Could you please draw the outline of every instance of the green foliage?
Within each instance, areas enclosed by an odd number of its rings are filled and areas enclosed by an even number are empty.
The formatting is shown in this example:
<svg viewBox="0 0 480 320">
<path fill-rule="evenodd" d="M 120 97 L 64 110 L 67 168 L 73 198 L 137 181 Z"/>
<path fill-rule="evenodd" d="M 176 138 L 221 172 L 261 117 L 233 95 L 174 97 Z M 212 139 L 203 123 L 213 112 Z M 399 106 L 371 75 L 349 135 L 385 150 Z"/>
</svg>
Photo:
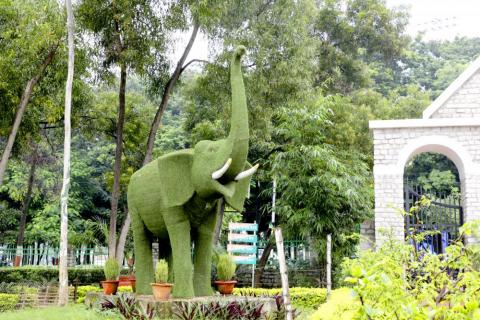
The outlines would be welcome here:
<svg viewBox="0 0 480 320">
<path fill-rule="evenodd" d="M 77 303 L 84 303 L 86 295 L 89 292 L 100 292 L 104 290 L 99 286 L 97 285 L 87 285 L 85 286 L 81 286 L 77 287 Z M 121 286 L 119 289 L 122 288 Z"/>
<path fill-rule="evenodd" d="M 355 300 L 355 296 L 353 291 L 349 288 L 338 288 L 340 289 L 333 290 L 327 302 L 321 305 L 316 312 L 312 315 L 311 320 L 348 320 L 355 319 L 355 313 L 359 305 L 359 302 Z"/>
<path fill-rule="evenodd" d="M 310 288 L 294 287 L 289 289 L 290 294 L 292 303 L 294 307 L 299 308 L 317 308 L 321 304 L 325 302 L 327 298 L 327 294 L 326 289 L 322 288 Z M 234 288 L 233 294 L 243 296 L 275 296 L 282 295 L 282 289 L 280 288 L 269 289 L 259 288 Z"/>
<path fill-rule="evenodd" d="M 446 248 L 446 253 L 438 255 L 423 251 L 417 252 L 413 246 L 399 242 L 390 237 L 374 252 L 362 252 L 359 258 L 351 260 L 347 259 L 344 264 L 345 282 L 351 285 L 355 293 L 354 297 L 357 305 L 355 312 L 355 318 L 362 319 L 389 319 L 393 318 L 404 319 L 474 319 L 480 315 L 480 271 L 478 267 L 479 246 L 474 244 L 467 246 L 460 239 Z M 479 222 L 467 223 L 460 228 L 461 236 L 470 237 L 478 232 Z M 417 241 L 422 234 L 414 234 L 411 239 Z"/>
<path fill-rule="evenodd" d="M 281 147 L 271 158 L 271 175 L 277 179 L 278 205 L 277 211 L 289 234 L 306 238 L 314 239 L 315 247 L 322 257 L 324 253 L 326 234 L 333 233 L 333 254 L 334 264 L 338 264 L 343 257 L 351 254 L 356 242 L 350 235 L 356 231 L 356 226 L 370 216 L 373 203 L 370 171 L 362 155 L 341 147 L 341 141 L 331 144 L 326 143 L 325 127 L 333 125 L 330 121 L 330 105 L 345 102 L 334 97 L 313 97 L 300 105 L 296 104 L 280 109 L 276 117 L 275 134 L 274 138 Z"/>
<path fill-rule="evenodd" d="M 2 282 L 9 283 L 16 283 L 21 284 L 26 282 L 31 283 L 41 283 L 58 281 L 58 269 L 56 268 L 25 266 L 27 267 L 18 267 L 14 268 L 10 267 L 0 267 L 0 278 Z M 102 268 L 69 268 L 68 271 L 70 281 L 77 281 L 82 284 L 91 283 L 99 283 L 99 281 L 104 280 L 104 274 Z"/>
<path fill-rule="evenodd" d="M 104 272 L 106 281 L 107 280 L 118 280 L 118 277 L 120 273 L 120 267 L 116 259 L 114 258 L 108 258 L 104 266 Z"/>
<path fill-rule="evenodd" d="M 14 310 L 19 300 L 19 295 L 17 294 L 4 293 L 0 293 L 0 312 L 6 312 L 4 311 Z"/>
<path fill-rule="evenodd" d="M 217 280 L 223 281 L 227 281 L 232 279 L 235 274 L 236 266 L 235 262 L 230 254 L 223 254 L 219 255 L 218 260 L 216 267 L 217 275 Z"/>
<path fill-rule="evenodd" d="M 102 292 L 103 290 L 100 286 L 96 285 L 87 285 L 85 286 L 78 286 L 77 289 L 77 303 L 84 303 L 86 295 L 89 292 Z M 132 289 L 131 286 L 120 286 L 122 287 L 118 287 L 117 292 L 118 293 L 132 293 Z"/>
<path fill-rule="evenodd" d="M 157 263 L 155 271 L 155 279 L 156 283 L 167 283 L 168 281 L 168 277 L 169 273 L 168 268 L 168 263 L 164 259 L 160 259 Z"/>
<path fill-rule="evenodd" d="M 105 312 L 101 312 L 92 309 L 88 309 L 82 305 L 70 305 L 66 307 L 54 307 L 36 308 L 11 311 L 1 315 L 2 320 L 46 320 L 44 319 L 53 320 L 76 320 L 80 319 L 85 320 L 120 320 L 122 319 L 120 315 Z"/>
<path fill-rule="evenodd" d="M 458 194 L 459 190 L 459 183 L 460 179 L 458 170 L 453 162 L 447 157 L 441 154 L 435 153 L 423 153 L 416 156 L 406 165 L 405 176 L 409 181 L 415 181 L 426 190 L 436 194 L 440 193 L 448 195 L 453 194 Z"/>
</svg>

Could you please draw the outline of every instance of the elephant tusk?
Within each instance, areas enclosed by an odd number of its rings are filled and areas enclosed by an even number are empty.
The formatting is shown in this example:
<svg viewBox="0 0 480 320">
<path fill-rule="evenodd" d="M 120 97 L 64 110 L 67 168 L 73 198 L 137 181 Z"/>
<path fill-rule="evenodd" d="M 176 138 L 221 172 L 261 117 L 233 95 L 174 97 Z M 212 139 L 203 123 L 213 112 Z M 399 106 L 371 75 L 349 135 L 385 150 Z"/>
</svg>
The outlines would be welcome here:
<svg viewBox="0 0 480 320">
<path fill-rule="evenodd" d="M 235 180 L 239 181 L 240 180 L 250 176 L 254 174 L 257 170 L 259 166 L 259 164 L 256 164 L 256 165 L 249 169 L 239 173 L 235 178 Z"/>
<path fill-rule="evenodd" d="M 212 179 L 216 180 L 223 176 L 228 169 L 232 162 L 232 160 L 230 157 L 226 162 L 223 167 L 216 171 L 212 173 Z"/>
</svg>

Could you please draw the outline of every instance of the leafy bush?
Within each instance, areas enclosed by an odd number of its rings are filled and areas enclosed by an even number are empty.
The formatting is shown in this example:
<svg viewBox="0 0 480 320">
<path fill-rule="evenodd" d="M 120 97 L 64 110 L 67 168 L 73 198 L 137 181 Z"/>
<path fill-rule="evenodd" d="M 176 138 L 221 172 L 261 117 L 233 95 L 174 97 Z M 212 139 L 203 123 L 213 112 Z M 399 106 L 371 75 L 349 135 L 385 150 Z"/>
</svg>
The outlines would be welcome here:
<svg viewBox="0 0 480 320">
<path fill-rule="evenodd" d="M 326 301 L 327 294 L 326 289 L 322 288 L 290 288 L 290 294 L 292 303 L 294 307 L 301 308 L 316 308 Z M 257 288 L 235 288 L 233 293 L 237 295 L 248 296 L 268 296 L 272 297 L 282 295 L 282 289 L 280 288 L 269 289 Z"/>
<path fill-rule="evenodd" d="M 434 254 L 416 249 L 415 246 L 395 240 L 390 234 L 387 240 L 374 252 L 363 252 L 358 259 L 346 260 L 343 266 L 346 277 L 345 281 L 352 286 L 357 307 L 355 311 L 355 317 L 361 319 L 480 319 L 480 270 L 476 262 L 480 252 L 479 244 L 471 244 L 467 247 L 460 239 L 447 247 L 445 254 Z M 479 228 L 479 222 L 469 222 L 460 228 L 461 238 L 469 237 Z M 420 241 L 422 235 L 414 232 L 408 241 Z"/>
<path fill-rule="evenodd" d="M 4 311 L 14 310 L 19 300 L 19 296 L 18 294 L 4 293 L 0 293 L 0 312 L 6 312 Z"/>
<path fill-rule="evenodd" d="M 105 298 L 105 301 L 101 303 L 102 310 L 114 310 L 120 313 L 123 319 L 130 320 L 151 320 L 156 316 L 156 312 L 155 308 L 152 304 L 148 303 L 145 308 L 137 300 L 134 295 L 126 294 L 118 295 L 115 299 Z"/>
<path fill-rule="evenodd" d="M 358 310 L 359 302 L 355 300 L 354 295 L 355 293 L 349 288 L 341 288 L 339 289 L 333 290 L 328 301 L 321 306 L 310 318 L 312 320 L 347 320 L 354 319 L 355 312 Z"/>
<path fill-rule="evenodd" d="M 167 283 L 168 281 L 168 263 L 163 259 L 162 259 L 157 262 L 157 263 L 155 271 L 155 281 L 158 283 Z"/>
<path fill-rule="evenodd" d="M 78 286 L 77 289 L 77 298 L 76 302 L 79 303 L 84 303 L 86 295 L 89 292 L 100 292 L 104 290 L 99 286 L 97 285 L 87 285 L 85 286 Z M 121 286 L 123 287 L 118 287 L 117 292 L 118 293 L 132 293 L 132 288 L 129 286 Z"/>
<path fill-rule="evenodd" d="M 235 274 L 236 266 L 235 262 L 233 260 L 232 256 L 228 254 L 221 254 L 218 258 L 217 269 L 216 267 L 217 273 L 217 279 L 221 281 L 227 281 L 232 279 Z"/>
<path fill-rule="evenodd" d="M 202 319 L 217 320 L 241 320 L 245 319 L 256 320 L 265 319 L 265 312 L 262 311 L 264 305 L 249 301 L 241 302 L 234 301 L 230 302 L 212 302 L 208 303 L 194 302 L 178 302 L 174 304 L 173 313 L 177 319 L 186 320 Z"/>
<path fill-rule="evenodd" d="M 3 283 L 14 283 L 23 284 L 28 282 L 28 285 L 38 284 L 39 283 L 54 282 L 58 281 L 58 268 L 46 267 L 37 267 L 28 266 L 24 267 L 18 267 L 14 268 L 10 267 L 0 267 L 0 278 Z M 74 281 L 83 284 L 97 283 L 105 278 L 101 268 L 69 268 L 68 271 L 70 281 Z"/>
<path fill-rule="evenodd" d="M 107 280 L 117 280 L 120 273 L 120 268 L 118 263 L 116 259 L 112 258 L 108 258 L 104 266 L 104 272 L 106 281 Z"/>
</svg>

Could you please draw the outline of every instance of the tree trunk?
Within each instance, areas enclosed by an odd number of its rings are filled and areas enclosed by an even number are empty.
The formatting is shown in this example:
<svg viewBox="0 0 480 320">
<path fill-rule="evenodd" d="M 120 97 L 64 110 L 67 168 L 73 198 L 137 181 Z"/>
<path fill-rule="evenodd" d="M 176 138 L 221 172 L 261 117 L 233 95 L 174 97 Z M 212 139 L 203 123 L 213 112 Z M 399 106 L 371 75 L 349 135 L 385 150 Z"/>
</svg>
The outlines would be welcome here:
<svg viewBox="0 0 480 320">
<path fill-rule="evenodd" d="M 72 91 L 74 71 L 74 21 L 73 10 L 71 0 L 66 0 L 68 41 L 68 69 L 65 93 L 65 106 L 64 125 L 65 129 L 64 136 L 64 150 L 63 173 L 63 179 L 60 202 L 60 215 L 61 221 L 60 230 L 59 273 L 59 297 L 58 302 L 60 306 L 64 306 L 68 304 L 68 261 L 68 196 L 70 184 L 70 175 L 71 131 L 71 113 Z"/>
<path fill-rule="evenodd" d="M 162 119 L 163 114 L 167 106 L 169 98 L 170 98 L 171 92 L 179 78 L 184 69 L 183 65 L 192 47 L 198 32 L 199 27 L 199 23 L 195 21 L 192 33 L 188 43 L 182 55 L 177 64 L 176 68 L 168 81 L 163 93 L 161 101 L 154 118 L 148 137 L 146 151 L 143 166 L 151 162 L 154 144 L 156 135 Z"/>
<path fill-rule="evenodd" d="M 131 221 L 131 217 L 127 210 L 126 214 L 127 214 L 124 222 L 121 229 L 120 233 L 116 250 L 116 257 L 119 264 L 121 266 L 123 262 L 124 258 L 124 251 L 127 235 L 128 237 L 129 228 Z"/>
<path fill-rule="evenodd" d="M 120 193 L 121 164 L 121 160 L 123 151 L 123 133 L 125 117 L 125 92 L 127 72 L 125 63 L 121 63 L 121 67 L 119 96 L 119 105 L 118 112 L 117 129 L 116 133 L 117 137 L 116 145 L 114 169 L 114 180 L 111 199 L 111 211 L 109 229 L 109 237 L 108 241 L 109 253 L 108 251 L 109 258 L 116 258 L 116 229 L 118 208 L 118 204 Z"/>
<path fill-rule="evenodd" d="M 31 164 L 28 181 L 27 190 L 22 206 L 22 211 L 17 238 L 16 245 L 16 254 L 14 264 L 15 268 L 21 265 L 23 253 L 23 246 L 25 229 L 26 225 L 26 221 L 31 200 L 31 196 L 34 182 L 36 168 L 38 157 L 38 145 L 35 144 L 32 154 Z"/>
<path fill-rule="evenodd" d="M 162 99 L 157 110 L 153 121 L 150 130 L 147 142 L 145 155 L 143 163 L 143 166 L 151 162 L 156 135 L 169 100 L 172 91 L 182 73 L 188 65 L 183 66 L 196 38 L 198 32 L 199 26 L 198 22 L 195 22 L 191 36 L 183 53 L 177 64 L 176 68 L 168 81 L 166 86 L 162 95 Z M 130 226 L 131 220 L 126 218 L 122 226 L 122 230 L 124 229 L 128 230 Z M 122 244 L 119 240 L 119 244 L 117 247 L 117 251 L 123 252 L 125 243 Z"/>
<path fill-rule="evenodd" d="M 24 114 L 28 103 L 34 88 L 43 75 L 46 69 L 52 62 L 58 48 L 58 44 L 52 48 L 43 62 L 37 74 L 28 81 L 22 94 L 19 105 L 16 112 L 15 119 L 8 138 L 7 143 L 0 162 L 0 186 L 2 185 L 5 172 L 7 168 L 8 162 L 15 140 L 17 134 Z"/>
<path fill-rule="evenodd" d="M 260 287 L 261 285 L 261 279 L 263 275 L 266 263 L 268 262 L 268 259 L 273 248 L 275 244 L 274 237 L 273 238 L 271 234 L 268 239 L 267 244 L 262 253 L 262 255 L 256 267 L 257 269 L 255 275 L 254 283 L 254 287 Z"/>
</svg>

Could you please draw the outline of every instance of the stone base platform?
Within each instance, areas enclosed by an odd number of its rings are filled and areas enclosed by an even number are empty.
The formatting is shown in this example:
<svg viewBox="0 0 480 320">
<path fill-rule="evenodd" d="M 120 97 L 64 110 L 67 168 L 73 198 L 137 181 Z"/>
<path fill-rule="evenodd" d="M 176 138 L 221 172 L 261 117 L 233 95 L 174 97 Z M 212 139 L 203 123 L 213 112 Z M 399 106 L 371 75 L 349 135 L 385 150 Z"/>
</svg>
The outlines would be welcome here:
<svg viewBox="0 0 480 320">
<path fill-rule="evenodd" d="M 209 304 L 216 301 L 222 305 L 226 305 L 232 302 L 236 302 L 240 304 L 245 303 L 252 303 L 256 305 L 263 304 L 262 311 L 268 314 L 276 311 L 277 309 L 276 303 L 274 298 L 266 297 L 257 297 L 228 295 L 219 295 L 200 297 L 196 297 L 188 299 L 183 299 L 173 298 L 166 300 L 155 300 L 152 295 L 135 295 L 138 302 L 145 308 L 149 305 L 154 305 L 159 315 L 163 318 L 172 317 L 174 308 L 179 304 L 183 303 L 192 304 Z M 90 307 L 96 308 L 100 308 L 100 304 L 107 298 L 108 298 L 114 301 L 118 299 L 118 295 L 105 295 L 100 292 L 87 292 L 85 299 L 85 304 Z"/>
</svg>

